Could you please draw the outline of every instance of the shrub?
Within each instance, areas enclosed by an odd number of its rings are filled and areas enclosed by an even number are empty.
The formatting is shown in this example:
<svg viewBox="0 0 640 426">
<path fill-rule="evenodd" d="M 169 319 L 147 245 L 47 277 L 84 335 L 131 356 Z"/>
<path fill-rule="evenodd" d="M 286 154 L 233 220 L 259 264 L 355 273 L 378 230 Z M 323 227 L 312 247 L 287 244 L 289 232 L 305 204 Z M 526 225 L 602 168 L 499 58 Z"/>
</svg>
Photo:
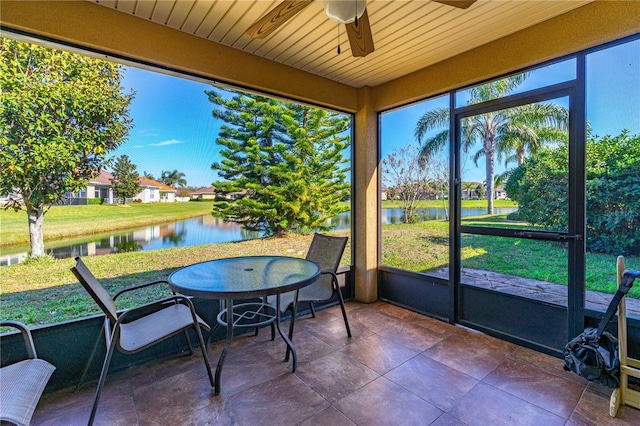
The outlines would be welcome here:
<svg viewBox="0 0 640 426">
<path fill-rule="evenodd" d="M 104 203 L 104 199 L 102 198 L 88 198 L 87 200 L 87 204 L 90 205 L 99 205 Z"/>
<path fill-rule="evenodd" d="M 613 254 L 640 255 L 640 134 L 630 137 L 627 131 L 616 137 L 606 136 L 599 140 L 589 141 L 587 148 L 587 244 L 589 249 L 598 252 Z"/>
<path fill-rule="evenodd" d="M 587 142 L 586 185 L 587 209 L 587 232 L 586 239 L 587 249 L 594 252 L 628 255 L 640 255 L 640 170 L 640 135 L 631 136 L 625 131 L 619 135 L 592 139 Z M 548 148 L 530 157 L 512 173 L 505 186 L 508 196 L 519 204 L 519 214 L 522 219 L 548 229 L 565 230 L 567 222 L 567 198 L 568 154 L 566 145 L 554 149 Z"/>
<path fill-rule="evenodd" d="M 507 215 L 507 220 L 512 221 L 516 221 L 518 222 L 523 221 L 525 220 L 519 210 L 517 210 L 508 214 Z"/>
</svg>

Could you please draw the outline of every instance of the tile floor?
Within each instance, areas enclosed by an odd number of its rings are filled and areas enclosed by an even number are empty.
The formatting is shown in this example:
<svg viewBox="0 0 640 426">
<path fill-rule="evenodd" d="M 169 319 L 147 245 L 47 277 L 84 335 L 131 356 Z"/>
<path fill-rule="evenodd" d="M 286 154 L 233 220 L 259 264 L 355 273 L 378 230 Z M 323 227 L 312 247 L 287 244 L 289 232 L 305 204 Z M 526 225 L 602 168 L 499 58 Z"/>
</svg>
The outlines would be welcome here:
<svg viewBox="0 0 640 426">
<path fill-rule="evenodd" d="M 304 317 L 297 320 L 294 339 L 298 353 L 298 370 L 291 374 L 291 363 L 283 362 L 285 346 L 279 336 L 272 342 L 267 328 L 257 336 L 241 336 L 234 340 L 222 373 L 222 394 L 213 395 L 200 354 L 174 358 L 132 368 L 110 376 L 103 393 L 95 424 L 108 425 L 414 425 L 640 425 L 640 410 L 622 406 L 615 419 L 608 416 L 609 390 L 587 383 L 575 375 L 563 371 L 561 360 L 484 335 L 451 325 L 384 303 L 364 304 L 352 302 L 346 305 L 354 337 L 347 339 L 339 308 L 335 307 L 319 312 L 316 319 Z M 44 395 L 33 418 L 33 425 L 65 425 L 86 424 L 93 399 L 95 381 L 76 394 L 72 388 Z M 211 346 L 210 359 L 214 367 L 222 345 L 218 343 Z"/>
</svg>

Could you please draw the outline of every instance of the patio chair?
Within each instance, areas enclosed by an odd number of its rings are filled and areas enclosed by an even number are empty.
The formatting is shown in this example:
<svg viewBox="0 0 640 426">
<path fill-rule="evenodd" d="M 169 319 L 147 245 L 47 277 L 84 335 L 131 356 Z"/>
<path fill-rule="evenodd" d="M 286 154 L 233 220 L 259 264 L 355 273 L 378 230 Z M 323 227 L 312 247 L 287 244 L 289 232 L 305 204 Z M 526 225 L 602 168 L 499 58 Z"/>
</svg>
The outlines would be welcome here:
<svg viewBox="0 0 640 426">
<path fill-rule="evenodd" d="M 299 290 L 297 296 L 295 291 L 282 294 L 280 307 L 283 313 L 290 309 L 292 314 L 289 331 L 289 339 L 293 337 L 294 326 L 298 303 L 304 302 L 308 303 L 311 311 L 312 317 L 315 318 L 314 303 L 328 302 L 332 298 L 333 294 L 337 293 L 348 338 L 352 337 L 340 287 L 337 278 L 336 272 L 345 249 L 348 237 L 338 237 L 315 233 L 305 258 L 319 265 L 321 270 L 319 279 L 314 283 Z M 275 304 L 275 296 L 268 296 L 268 303 Z M 289 356 L 289 349 L 287 349 L 286 360 Z M 275 333 L 272 326 L 272 338 Z"/>
<path fill-rule="evenodd" d="M 76 257 L 76 264 L 71 270 L 86 290 L 105 313 L 104 330 L 107 349 L 88 425 L 93 425 L 102 389 L 106 379 L 110 362 L 115 348 L 126 354 L 136 353 L 184 331 L 191 352 L 192 347 L 188 334 L 188 329 L 193 327 L 198 337 L 210 383 L 214 387 L 214 381 L 207 355 L 201 328 L 210 331 L 210 327 L 196 314 L 192 301 L 186 297 L 174 294 L 171 296 L 118 313 L 116 309 L 115 300 L 122 294 L 130 291 L 163 283 L 169 284 L 165 281 L 156 281 L 139 285 L 121 290 L 112 298 L 84 264 L 80 257 Z M 92 354 L 87 368 L 91 362 Z"/>
<path fill-rule="evenodd" d="M 15 321 L 4 320 L 0 322 L 0 326 L 17 328 L 21 333 L 24 339 L 28 359 L 23 360 L 0 368 L 0 420 L 3 425 L 7 422 L 18 425 L 29 425 L 38 402 L 53 372 L 56 368 L 46 361 L 38 358 L 32 336 L 25 324 Z"/>
</svg>

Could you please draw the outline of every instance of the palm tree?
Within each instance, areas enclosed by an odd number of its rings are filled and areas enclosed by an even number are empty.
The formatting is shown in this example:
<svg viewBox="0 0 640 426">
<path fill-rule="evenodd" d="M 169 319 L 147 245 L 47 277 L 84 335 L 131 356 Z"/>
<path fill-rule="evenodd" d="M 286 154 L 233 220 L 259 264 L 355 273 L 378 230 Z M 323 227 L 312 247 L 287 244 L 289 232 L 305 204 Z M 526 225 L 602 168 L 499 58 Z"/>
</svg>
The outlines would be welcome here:
<svg viewBox="0 0 640 426">
<path fill-rule="evenodd" d="M 473 182 L 462 182 L 462 188 L 466 193 L 467 195 L 467 199 L 471 200 L 471 192 L 475 187 L 476 184 Z"/>
<path fill-rule="evenodd" d="M 546 142 L 559 137 L 559 131 L 566 129 L 568 114 L 566 108 L 550 103 L 540 103 L 527 105 L 465 118 L 462 122 L 462 151 L 467 152 L 479 143 L 481 147 L 472 157 L 475 163 L 484 156 L 486 160 L 486 181 L 487 210 L 488 214 L 493 214 L 495 161 L 496 153 L 509 160 L 514 152 L 518 161 L 522 161 L 527 151 L 534 153 Z M 438 108 L 427 112 L 418 120 L 414 134 L 418 141 L 422 146 L 422 155 L 428 158 L 445 147 L 449 141 L 449 129 L 450 112 L 448 108 Z M 529 74 L 523 73 L 471 88 L 468 104 L 475 104 L 506 96 L 512 92 L 525 81 Z M 424 139 L 429 130 L 445 128 L 431 137 Z"/>
<path fill-rule="evenodd" d="M 165 171 L 161 171 L 161 180 L 164 184 L 175 187 L 177 185 L 183 187 L 187 185 L 187 181 L 185 178 L 185 174 L 176 170 L 171 171 L 173 172 Z"/>
<path fill-rule="evenodd" d="M 534 154 L 540 150 L 543 146 L 562 141 L 568 141 L 567 129 L 568 125 L 568 110 L 555 104 L 530 104 L 514 108 L 516 112 L 510 116 L 513 121 L 506 130 L 502 142 L 498 146 L 498 157 L 505 159 L 505 165 L 513 161 L 520 165 L 524 162 L 527 153 Z"/>
</svg>

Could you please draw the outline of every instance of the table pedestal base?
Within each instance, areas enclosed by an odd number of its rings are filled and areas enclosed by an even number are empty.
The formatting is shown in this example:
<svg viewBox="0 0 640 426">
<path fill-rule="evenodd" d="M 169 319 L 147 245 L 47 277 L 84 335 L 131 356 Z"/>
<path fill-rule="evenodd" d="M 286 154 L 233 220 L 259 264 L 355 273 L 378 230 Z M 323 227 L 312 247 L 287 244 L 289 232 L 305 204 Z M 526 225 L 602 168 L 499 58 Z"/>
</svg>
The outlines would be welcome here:
<svg viewBox="0 0 640 426">
<path fill-rule="evenodd" d="M 226 307 L 221 309 L 217 317 L 217 324 L 211 331 L 207 341 L 207 347 L 209 345 L 211 337 L 220 326 L 225 326 L 227 329 L 225 344 L 218 360 L 215 375 L 214 395 L 218 395 L 220 392 L 221 373 L 227 353 L 233 340 L 233 332 L 234 328 L 255 328 L 269 324 L 275 323 L 278 332 L 287 345 L 286 361 L 290 353 L 292 357 L 292 372 L 296 372 L 297 362 L 297 356 L 295 348 L 289 337 L 282 328 L 281 322 L 280 301 L 280 294 L 276 294 L 276 306 L 262 302 L 254 302 L 238 304 L 234 306 L 232 298 L 225 298 Z M 235 309 L 253 307 L 253 310 L 249 309 L 236 313 Z M 229 325 L 228 312 L 232 312 L 232 319 L 230 327 Z M 268 309 L 275 310 L 275 314 L 271 314 L 267 312 Z M 245 322 L 254 320 L 254 322 Z"/>
</svg>

